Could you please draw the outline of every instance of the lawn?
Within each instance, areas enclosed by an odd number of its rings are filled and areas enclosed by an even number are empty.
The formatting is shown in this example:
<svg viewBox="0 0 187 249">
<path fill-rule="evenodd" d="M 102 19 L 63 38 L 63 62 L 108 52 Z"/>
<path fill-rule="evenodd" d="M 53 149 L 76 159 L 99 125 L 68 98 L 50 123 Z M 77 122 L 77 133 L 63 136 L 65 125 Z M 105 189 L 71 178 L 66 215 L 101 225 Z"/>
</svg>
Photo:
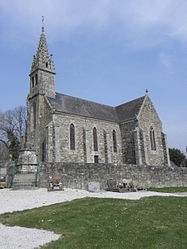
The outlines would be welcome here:
<svg viewBox="0 0 187 249">
<path fill-rule="evenodd" d="M 142 249 L 187 249 L 187 198 L 167 197 L 149 197 L 137 201 L 113 199 L 88 198 L 76 200 L 69 202 L 34 209 L 25 211 L 4 214 L 0 216 L 0 222 L 5 224 L 39 228 L 51 230 L 57 233 L 63 234 L 64 237 L 41 248 L 54 249 Z"/>
<path fill-rule="evenodd" d="M 151 191 L 160 192 L 170 193 L 183 192 L 187 192 L 187 187 L 166 187 L 164 188 L 150 188 L 147 190 Z"/>
</svg>

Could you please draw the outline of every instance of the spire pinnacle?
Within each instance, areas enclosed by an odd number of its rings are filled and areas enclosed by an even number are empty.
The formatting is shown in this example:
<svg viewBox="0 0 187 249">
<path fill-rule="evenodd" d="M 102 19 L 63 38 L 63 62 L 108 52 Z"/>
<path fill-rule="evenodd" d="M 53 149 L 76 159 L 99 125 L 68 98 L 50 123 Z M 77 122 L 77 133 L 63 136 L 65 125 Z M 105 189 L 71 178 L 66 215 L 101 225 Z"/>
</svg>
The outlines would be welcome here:
<svg viewBox="0 0 187 249">
<path fill-rule="evenodd" d="M 48 51 L 47 42 L 46 37 L 44 31 L 44 16 L 42 16 L 42 34 L 41 32 L 38 48 L 36 54 L 33 58 L 33 64 L 32 62 L 31 72 L 32 72 L 37 69 L 40 68 L 40 69 L 44 69 L 53 73 L 55 73 L 55 70 L 54 63 L 51 56 Z"/>
</svg>

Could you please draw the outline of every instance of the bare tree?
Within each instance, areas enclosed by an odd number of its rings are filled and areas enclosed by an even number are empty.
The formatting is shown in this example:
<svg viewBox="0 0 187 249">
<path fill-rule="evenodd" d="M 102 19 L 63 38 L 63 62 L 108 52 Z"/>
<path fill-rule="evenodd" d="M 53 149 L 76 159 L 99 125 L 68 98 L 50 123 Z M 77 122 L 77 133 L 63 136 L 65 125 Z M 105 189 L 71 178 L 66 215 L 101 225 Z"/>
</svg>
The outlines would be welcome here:
<svg viewBox="0 0 187 249">
<path fill-rule="evenodd" d="M 21 142 L 22 136 L 24 136 L 25 132 L 25 124 L 27 116 L 26 107 L 22 106 L 20 106 L 12 110 L 9 110 L 5 112 L 0 112 L 0 138 L 1 148 L 7 149 L 8 153 L 12 155 L 13 160 L 17 160 Z"/>
</svg>

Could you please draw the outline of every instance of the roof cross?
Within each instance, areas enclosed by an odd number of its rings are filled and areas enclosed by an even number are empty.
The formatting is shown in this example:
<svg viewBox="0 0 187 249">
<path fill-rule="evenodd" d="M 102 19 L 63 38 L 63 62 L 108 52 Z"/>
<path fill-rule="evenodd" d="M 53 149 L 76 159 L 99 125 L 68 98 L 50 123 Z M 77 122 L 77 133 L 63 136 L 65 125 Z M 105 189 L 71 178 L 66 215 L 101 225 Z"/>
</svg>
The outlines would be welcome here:
<svg viewBox="0 0 187 249">
<path fill-rule="evenodd" d="M 42 32 L 44 32 L 44 16 L 42 16 Z"/>
</svg>

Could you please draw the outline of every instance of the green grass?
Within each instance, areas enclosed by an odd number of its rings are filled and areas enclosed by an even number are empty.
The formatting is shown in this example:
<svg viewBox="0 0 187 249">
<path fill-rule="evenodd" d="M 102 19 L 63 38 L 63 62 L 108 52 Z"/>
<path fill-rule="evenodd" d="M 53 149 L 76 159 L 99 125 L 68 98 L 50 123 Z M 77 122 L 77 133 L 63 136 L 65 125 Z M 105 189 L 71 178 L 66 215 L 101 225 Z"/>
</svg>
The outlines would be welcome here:
<svg viewBox="0 0 187 249">
<path fill-rule="evenodd" d="M 64 235 L 64 237 L 41 248 L 54 249 L 187 249 L 187 198 L 167 197 L 149 197 L 136 201 L 113 199 L 109 199 L 87 198 L 30 210 L 4 214 L 0 216 L 0 222 L 11 225 L 17 225 L 27 227 L 32 227 L 51 230 Z"/>
<path fill-rule="evenodd" d="M 147 189 L 150 191 L 161 192 L 171 193 L 182 192 L 187 192 L 187 187 L 166 187 L 164 188 L 151 188 Z"/>
</svg>

